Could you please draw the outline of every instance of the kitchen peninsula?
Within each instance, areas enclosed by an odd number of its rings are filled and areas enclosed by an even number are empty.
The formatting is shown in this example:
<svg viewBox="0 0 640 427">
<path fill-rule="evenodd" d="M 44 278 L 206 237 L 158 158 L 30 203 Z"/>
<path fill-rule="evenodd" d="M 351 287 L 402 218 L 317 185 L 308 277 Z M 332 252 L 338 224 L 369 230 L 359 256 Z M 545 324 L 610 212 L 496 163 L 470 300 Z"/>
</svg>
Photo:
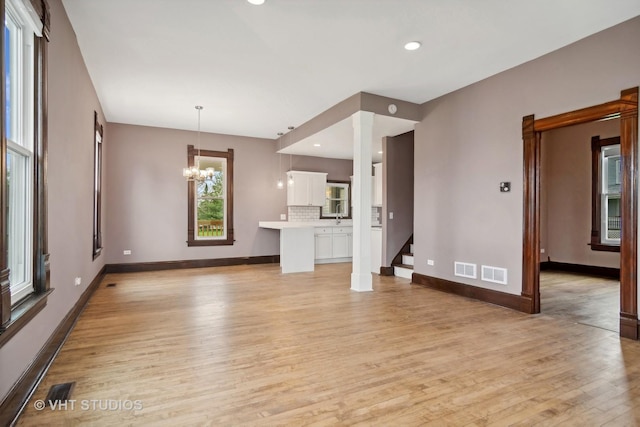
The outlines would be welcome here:
<svg viewBox="0 0 640 427">
<path fill-rule="evenodd" d="M 280 230 L 280 264 L 282 273 L 309 272 L 314 271 L 315 263 L 332 262 L 347 262 L 351 260 L 352 220 L 344 220 L 338 225 L 335 220 L 320 220 L 311 222 L 295 221 L 259 221 L 259 228 Z"/>
</svg>

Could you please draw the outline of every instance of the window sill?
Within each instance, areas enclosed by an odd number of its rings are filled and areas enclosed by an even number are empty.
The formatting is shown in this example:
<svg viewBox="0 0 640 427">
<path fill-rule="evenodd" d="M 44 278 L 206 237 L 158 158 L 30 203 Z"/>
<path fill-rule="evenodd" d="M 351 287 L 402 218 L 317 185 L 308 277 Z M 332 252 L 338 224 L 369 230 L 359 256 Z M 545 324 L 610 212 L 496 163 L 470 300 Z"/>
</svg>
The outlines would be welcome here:
<svg viewBox="0 0 640 427">
<path fill-rule="evenodd" d="M 187 240 L 187 247 L 204 246 L 216 246 L 233 245 L 234 243 L 233 238 L 228 238 L 226 239 L 213 239 L 209 240 L 205 239 L 200 240 L 193 240 L 191 239 Z"/>
<path fill-rule="evenodd" d="M 591 243 L 590 246 L 591 246 L 591 250 L 596 251 L 616 252 L 620 252 L 620 246 L 618 245 L 607 245 L 599 243 Z"/>
<path fill-rule="evenodd" d="M 5 344 L 37 315 L 46 305 L 48 296 L 54 289 L 49 289 L 48 291 L 38 294 L 33 294 L 13 308 L 11 314 L 11 319 L 6 327 L 0 329 L 0 348 Z"/>
</svg>

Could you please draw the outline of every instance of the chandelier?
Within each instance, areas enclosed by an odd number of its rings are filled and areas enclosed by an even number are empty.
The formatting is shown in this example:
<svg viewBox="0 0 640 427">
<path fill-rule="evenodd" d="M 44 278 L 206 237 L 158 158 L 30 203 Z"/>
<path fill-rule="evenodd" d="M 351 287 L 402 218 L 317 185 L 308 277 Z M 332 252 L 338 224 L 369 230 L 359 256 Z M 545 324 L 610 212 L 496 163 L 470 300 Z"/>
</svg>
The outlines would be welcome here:
<svg viewBox="0 0 640 427">
<path fill-rule="evenodd" d="M 194 165 L 189 167 L 183 168 L 183 177 L 185 177 L 187 181 L 193 181 L 202 182 L 213 177 L 215 172 L 213 167 L 208 167 L 205 169 L 200 169 L 200 138 L 201 116 L 202 106 L 197 105 L 195 108 L 198 113 L 197 142 L 197 155 L 194 159 Z"/>
</svg>

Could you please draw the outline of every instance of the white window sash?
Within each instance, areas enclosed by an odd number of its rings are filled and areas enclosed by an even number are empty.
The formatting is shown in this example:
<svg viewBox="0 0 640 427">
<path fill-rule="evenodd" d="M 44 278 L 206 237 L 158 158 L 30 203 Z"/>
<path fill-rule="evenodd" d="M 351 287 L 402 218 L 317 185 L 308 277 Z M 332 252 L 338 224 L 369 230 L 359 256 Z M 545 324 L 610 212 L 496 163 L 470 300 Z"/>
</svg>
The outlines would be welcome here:
<svg viewBox="0 0 640 427">
<path fill-rule="evenodd" d="M 11 304 L 15 304 L 33 292 L 33 179 L 34 157 L 34 75 L 35 71 L 34 56 L 34 34 L 41 37 L 40 19 L 28 0 L 7 0 L 5 20 L 13 31 L 11 47 L 11 116 L 11 138 L 7 140 L 7 152 L 13 155 L 11 190 L 7 196 L 10 208 L 7 229 L 10 235 L 8 246 L 10 253 L 10 284 Z"/>
<path fill-rule="evenodd" d="M 194 201 L 195 204 L 194 209 L 194 222 L 195 226 L 193 231 L 194 235 L 194 240 L 223 240 L 227 239 L 228 228 L 227 207 L 227 158 L 215 158 L 222 162 L 222 197 L 198 197 L 197 192 L 197 188 L 196 186 Z M 199 236 L 198 215 L 198 203 L 202 200 L 223 200 L 223 205 L 222 209 L 223 215 L 223 233 L 219 236 Z M 198 186 L 195 182 L 194 185 Z"/>
</svg>

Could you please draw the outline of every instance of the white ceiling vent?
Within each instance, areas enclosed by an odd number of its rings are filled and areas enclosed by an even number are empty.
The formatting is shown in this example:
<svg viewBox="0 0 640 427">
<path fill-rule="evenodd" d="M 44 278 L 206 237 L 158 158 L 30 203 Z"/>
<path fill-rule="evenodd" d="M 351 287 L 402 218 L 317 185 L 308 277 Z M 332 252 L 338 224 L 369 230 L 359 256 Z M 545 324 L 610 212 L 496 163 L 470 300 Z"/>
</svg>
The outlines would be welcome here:
<svg viewBox="0 0 640 427">
<path fill-rule="evenodd" d="M 454 272 L 455 276 L 459 276 L 469 278 L 473 278 L 473 279 L 477 278 L 476 264 L 465 263 L 461 262 L 454 262 Z"/>
<path fill-rule="evenodd" d="M 496 283 L 503 284 L 507 285 L 507 269 L 489 266 L 482 265 L 481 270 L 481 280 Z"/>
</svg>

